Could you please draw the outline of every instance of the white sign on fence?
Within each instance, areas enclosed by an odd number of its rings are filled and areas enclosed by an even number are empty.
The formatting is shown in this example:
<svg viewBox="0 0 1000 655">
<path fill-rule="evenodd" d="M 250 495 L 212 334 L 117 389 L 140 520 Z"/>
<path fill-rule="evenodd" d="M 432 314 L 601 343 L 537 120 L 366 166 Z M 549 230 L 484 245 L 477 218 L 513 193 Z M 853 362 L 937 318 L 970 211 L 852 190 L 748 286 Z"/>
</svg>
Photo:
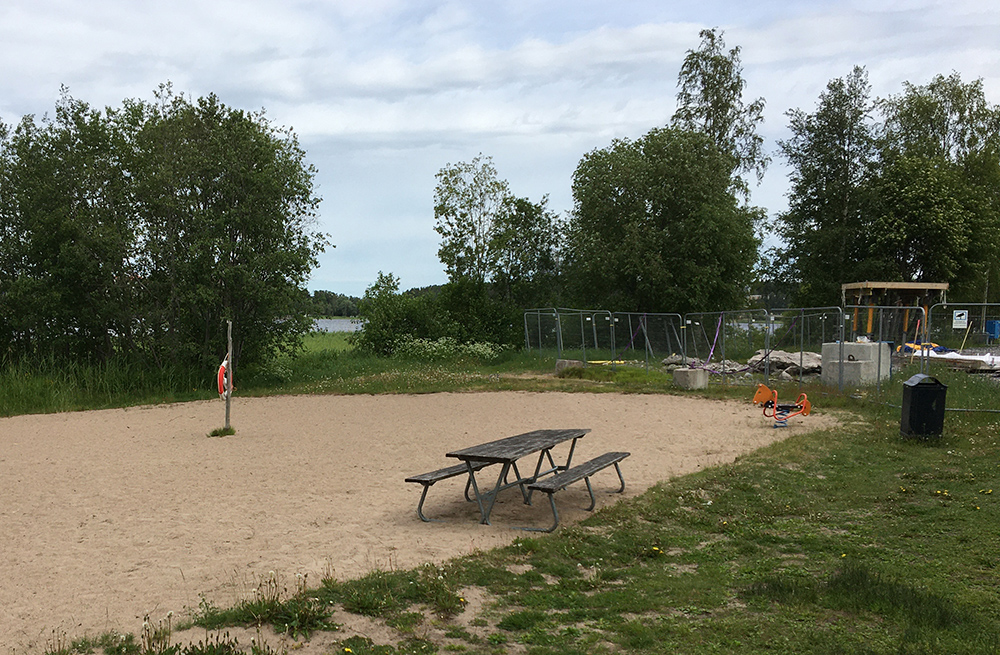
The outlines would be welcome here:
<svg viewBox="0 0 1000 655">
<path fill-rule="evenodd" d="M 968 326 L 969 310 L 953 310 L 953 329 L 966 329 Z"/>
</svg>

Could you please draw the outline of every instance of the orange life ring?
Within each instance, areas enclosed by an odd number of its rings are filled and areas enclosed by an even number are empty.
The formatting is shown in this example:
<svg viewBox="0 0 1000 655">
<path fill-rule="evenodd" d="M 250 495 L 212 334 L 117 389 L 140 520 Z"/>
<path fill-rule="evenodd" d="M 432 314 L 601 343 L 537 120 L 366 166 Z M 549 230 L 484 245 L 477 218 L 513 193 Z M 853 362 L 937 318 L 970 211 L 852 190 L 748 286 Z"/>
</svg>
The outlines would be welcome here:
<svg viewBox="0 0 1000 655">
<path fill-rule="evenodd" d="M 228 364 L 228 357 L 220 365 L 217 376 L 218 386 L 218 392 L 221 397 L 225 397 L 231 387 L 231 376 L 229 382 L 229 388 L 227 388 L 226 380 L 226 376 Z"/>
</svg>

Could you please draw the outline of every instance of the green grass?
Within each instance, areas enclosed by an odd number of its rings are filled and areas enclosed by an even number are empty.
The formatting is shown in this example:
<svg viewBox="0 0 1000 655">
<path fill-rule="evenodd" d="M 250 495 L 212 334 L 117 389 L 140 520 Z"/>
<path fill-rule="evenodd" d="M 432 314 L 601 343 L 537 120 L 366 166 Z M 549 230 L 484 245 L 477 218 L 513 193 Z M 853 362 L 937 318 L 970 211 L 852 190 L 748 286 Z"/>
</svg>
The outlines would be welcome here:
<svg viewBox="0 0 1000 655">
<path fill-rule="evenodd" d="M 0 416 L 92 409 L 203 399 L 215 395 L 212 388 L 214 372 L 199 375 L 195 372 L 181 372 L 174 370 L 154 370 L 114 361 L 102 364 L 57 364 L 53 362 L 29 364 L 25 362 L 0 367 Z"/>
<path fill-rule="evenodd" d="M 295 638 L 335 628 L 329 619 L 333 606 L 377 619 L 396 631 L 398 642 L 380 646 L 363 637 L 345 635 L 333 652 L 375 653 L 434 652 L 505 653 L 515 648 L 530 655 L 565 653 L 1000 653 L 1000 455 L 997 413 L 947 412 L 943 437 L 924 440 L 899 437 L 901 384 L 913 371 L 906 371 L 881 387 L 852 390 L 843 395 L 817 387 L 806 388 L 817 409 L 844 411 L 841 428 L 794 436 L 725 465 L 660 483 L 640 496 L 603 509 L 585 521 L 542 537 L 522 537 L 509 546 L 411 570 L 376 571 L 353 581 L 324 580 L 319 587 L 280 591 L 265 584 L 255 598 L 225 609 L 204 604 L 192 617 L 198 625 L 216 630 L 228 626 L 269 624 Z M 250 377 L 241 393 L 272 393 L 304 390 L 347 393 L 516 388 L 676 393 L 667 375 L 628 367 L 588 367 L 559 378 L 531 376 L 551 369 L 552 361 L 530 354 L 509 355 L 493 363 L 379 360 L 360 356 L 323 334 L 310 343 L 301 358 L 284 360 L 292 379 L 276 383 Z M 936 368 L 929 371 L 948 386 L 948 408 L 999 409 L 997 380 Z M 130 635 L 124 640 L 93 641 L 87 650 L 64 644 L 50 653 L 144 653 Z M 746 387 L 714 384 L 704 395 L 750 401 Z M 475 617 L 469 617 L 465 595 L 474 590 L 489 600 Z M 778 385 L 780 398 L 795 396 L 798 385 Z M 131 650 L 109 650 L 112 644 L 129 643 Z"/>
</svg>

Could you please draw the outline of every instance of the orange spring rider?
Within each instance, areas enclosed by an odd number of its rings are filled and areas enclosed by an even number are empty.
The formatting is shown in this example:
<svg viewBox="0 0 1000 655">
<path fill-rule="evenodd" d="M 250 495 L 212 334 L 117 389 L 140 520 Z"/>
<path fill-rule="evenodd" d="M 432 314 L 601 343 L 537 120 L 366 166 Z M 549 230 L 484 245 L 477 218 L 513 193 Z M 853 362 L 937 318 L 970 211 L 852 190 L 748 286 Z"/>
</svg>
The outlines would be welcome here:
<svg viewBox="0 0 1000 655">
<path fill-rule="evenodd" d="M 774 419 L 774 428 L 787 427 L 787 419 L 798 415 L 807 416 L 811 410 L 811 405 L 805 393 L 801 393 L 794 404 L 778 404 L 777 399 L 777 391 L 769 388 L 763 384 L 759 384 L 753 399 L 753 404 L 760 404 L 763 408 L 763 416 Z"/>
</svg>

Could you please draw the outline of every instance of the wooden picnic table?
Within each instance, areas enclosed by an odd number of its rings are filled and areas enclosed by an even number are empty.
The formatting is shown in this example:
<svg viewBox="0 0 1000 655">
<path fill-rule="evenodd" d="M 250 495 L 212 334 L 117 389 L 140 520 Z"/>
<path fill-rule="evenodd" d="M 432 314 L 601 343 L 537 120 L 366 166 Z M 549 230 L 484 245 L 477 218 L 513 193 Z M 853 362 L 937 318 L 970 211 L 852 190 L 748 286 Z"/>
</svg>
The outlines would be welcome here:
<svg viewBox="0 0 1000 655">
<path fill-rule="evenodd" d="M 531 504 L 531 491 L 525 486 L 552 472 L 565 471 L 570 468 L 577 440 L 590 432 L 590 429 L 549 429 L 533 431 L 450 452 L 446 455 L 460 460 L 466 464 L 470 481 L 479 509 L 482 524 L 490 524 L 489 518 L 499 492 L 515 486 L 520 487 L 525 504 Z M 492 490 L 481 491 L 475 476 L 476 471 L 488 464 L 502 464 L 501 470 Z M 527 476 L 522 475 L 517 466 L 517 460 L 537 453 L 538 457 L 533 473 Z M 572 441 L 565 464 L 556 464 L 551 453 L 552 448 L 567 441 Z M 513 471 L 515 478 L 512 482 L 508 474 Z M 543 470 L 546 459 L 549 466 Z"/>
</svg>

